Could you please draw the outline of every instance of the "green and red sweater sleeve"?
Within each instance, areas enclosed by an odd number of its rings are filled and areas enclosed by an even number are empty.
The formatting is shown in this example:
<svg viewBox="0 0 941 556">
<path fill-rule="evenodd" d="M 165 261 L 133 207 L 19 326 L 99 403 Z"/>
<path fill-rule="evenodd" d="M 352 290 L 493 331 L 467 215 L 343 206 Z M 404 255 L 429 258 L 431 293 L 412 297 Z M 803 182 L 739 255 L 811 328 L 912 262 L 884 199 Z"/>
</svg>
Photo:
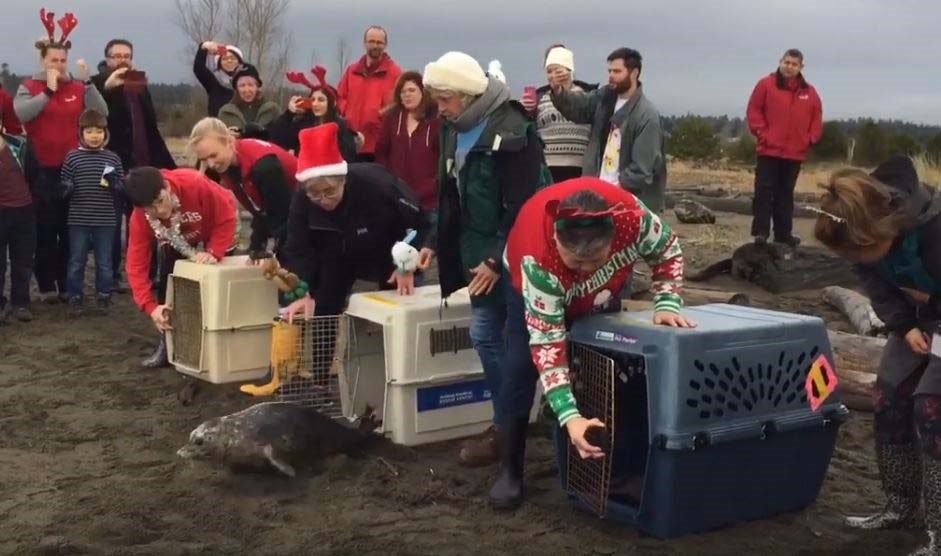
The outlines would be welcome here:
<svg viewBox="0 0 941 556">
<path fill-rule="evenodd" d="M 655 214 L 644 207 L 637 241 L 639 254 L 652 269 L 653 281 L 651 288 L 654 293 L 654 309 L 658 312 L 679 313 L 684 303 L 680 295 L 682 290 L 683 264 L 682 252 L 678 240 L 667 223 L 664 222 Z"/>
<path fill-rule="evenodd" d="M 533 257 L 527 256 L 521 261 L 522 271 L 522 292 L 524 300 L 525 316 L 530 338 L 530 348 L 532 357 L 539 374 L 545 394 L 562 427 L 574 417 L 580 416 L 569 380 L 569 368 L 567 356 L 567 341 L 568 337 L 565 320 L 566 302 L 566 293 L 560 279 L 540 266 Z"/>
</svg>

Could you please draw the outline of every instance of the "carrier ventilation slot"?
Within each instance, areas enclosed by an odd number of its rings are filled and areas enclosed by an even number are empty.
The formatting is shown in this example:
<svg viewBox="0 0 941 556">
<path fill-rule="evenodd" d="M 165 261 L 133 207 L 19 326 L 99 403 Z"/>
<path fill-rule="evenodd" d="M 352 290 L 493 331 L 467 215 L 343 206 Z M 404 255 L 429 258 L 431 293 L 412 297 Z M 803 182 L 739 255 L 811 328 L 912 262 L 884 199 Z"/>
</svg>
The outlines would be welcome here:
<svg viewBox="0 0 941 556">
<path fill-rule="evenodd" d="M 430 330 L 430 351 L 432 356 L 442 353 L 456 353 L 462 350 L 470 349 L 473 347 L 470 335 L 470 329 L 467 327 L 452 327 L 448 329 L 434 329 Z"/>
<path fill-rule="evenodd" d="M 742 365 L 736 357 L 726 362 L 694 360 L 693 365 L 697 372 L 687 384 L 686 406 L 702 420 L 709 420 L 729 415 L 767 412 L 794 408 L 806 405 L 807 401 L 805 382 L 813 361 L 821 351 L 815 345 L 809 352 L 789 353 L 782 351 L 776 354 L 767 362 Z"/>
</svg>

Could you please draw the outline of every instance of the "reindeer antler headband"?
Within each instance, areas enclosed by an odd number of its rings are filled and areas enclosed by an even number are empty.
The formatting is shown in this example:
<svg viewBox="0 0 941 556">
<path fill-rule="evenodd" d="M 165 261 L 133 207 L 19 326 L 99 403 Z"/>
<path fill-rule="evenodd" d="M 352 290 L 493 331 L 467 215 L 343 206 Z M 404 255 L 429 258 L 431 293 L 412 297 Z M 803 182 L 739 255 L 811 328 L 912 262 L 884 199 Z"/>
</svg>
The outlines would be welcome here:
<svg viewBox="0 0 941 556">
<path fill-rule="evenodd" d="M 310 90 L 311 94 L 321 90 L 327 95 L 336 98 L 337 94 L 336 90 L 326 82 L 326 69 L 322 66 L 318 65 L 311 69 L 311 73 L 316 77 L 318 84 L 313 84 L 306 74 L 302 72 L 287 72 L 286 77 L 289 82 L 305 86 Z"/>
<path fill-rule="evenodd" d="M 36 42 L 36 48 L 51 47 L 56 47 L 68 50 L 72 45 L 68 37 L 78 25 L 78 20 L 73 13 L 68 12 L 61 18 L 56 21 L 54 12 L 47 12 L 45 8 L 41 8 L 39 13 L 41 21 L 47 33 L 47 39 Z M 55 32 L 56 22 L 61 29 L 61 35 L 58 41 L 55 37 Z"/>
</svg>

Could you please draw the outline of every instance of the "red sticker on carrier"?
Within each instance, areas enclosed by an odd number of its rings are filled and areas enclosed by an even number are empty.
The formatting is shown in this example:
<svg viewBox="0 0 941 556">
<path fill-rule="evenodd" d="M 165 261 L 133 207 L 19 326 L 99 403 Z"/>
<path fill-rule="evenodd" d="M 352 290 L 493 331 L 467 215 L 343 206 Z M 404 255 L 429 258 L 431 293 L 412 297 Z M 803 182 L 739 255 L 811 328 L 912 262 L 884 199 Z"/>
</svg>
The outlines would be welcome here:
<svg viewBox="0 0 941 556">
<path fill-rule="evenodd" d="M 813 411 L 817 411 L 823 403 L 836 388 L 838 384 L 838 379 L 830 363 L 824 355 L 820 355 L 813 365 L 808 373 L 805 385 L 808 400 Z"/>
</svg>

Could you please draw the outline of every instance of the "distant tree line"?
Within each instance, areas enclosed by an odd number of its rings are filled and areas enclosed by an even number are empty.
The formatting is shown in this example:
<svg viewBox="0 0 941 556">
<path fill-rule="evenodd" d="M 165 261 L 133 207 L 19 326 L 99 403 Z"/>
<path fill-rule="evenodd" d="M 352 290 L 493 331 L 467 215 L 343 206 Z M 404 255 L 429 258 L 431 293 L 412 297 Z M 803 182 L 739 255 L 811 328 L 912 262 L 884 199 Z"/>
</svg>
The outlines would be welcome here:
<svg viewBox="0 0 941 556">
<path fill-rule="evenodd" d="M 876 120 L 863 118 L 824 122 L 821 140 L 810 150 L 810 160 L 820 161 L 850 162 L 862 166 L 872 166 L 892 154 L 925 155 L 936 164 L 941 164 L 941 127 L 894 120 Z M 668 134 L 667 153 L 675 158 L 709 162 L 723 159 L 746 164 L 754 164 L 756 156 L 755 140 L 740 117 L 688 115 L 664 118 L 664 127 Z"/>
</svg>

